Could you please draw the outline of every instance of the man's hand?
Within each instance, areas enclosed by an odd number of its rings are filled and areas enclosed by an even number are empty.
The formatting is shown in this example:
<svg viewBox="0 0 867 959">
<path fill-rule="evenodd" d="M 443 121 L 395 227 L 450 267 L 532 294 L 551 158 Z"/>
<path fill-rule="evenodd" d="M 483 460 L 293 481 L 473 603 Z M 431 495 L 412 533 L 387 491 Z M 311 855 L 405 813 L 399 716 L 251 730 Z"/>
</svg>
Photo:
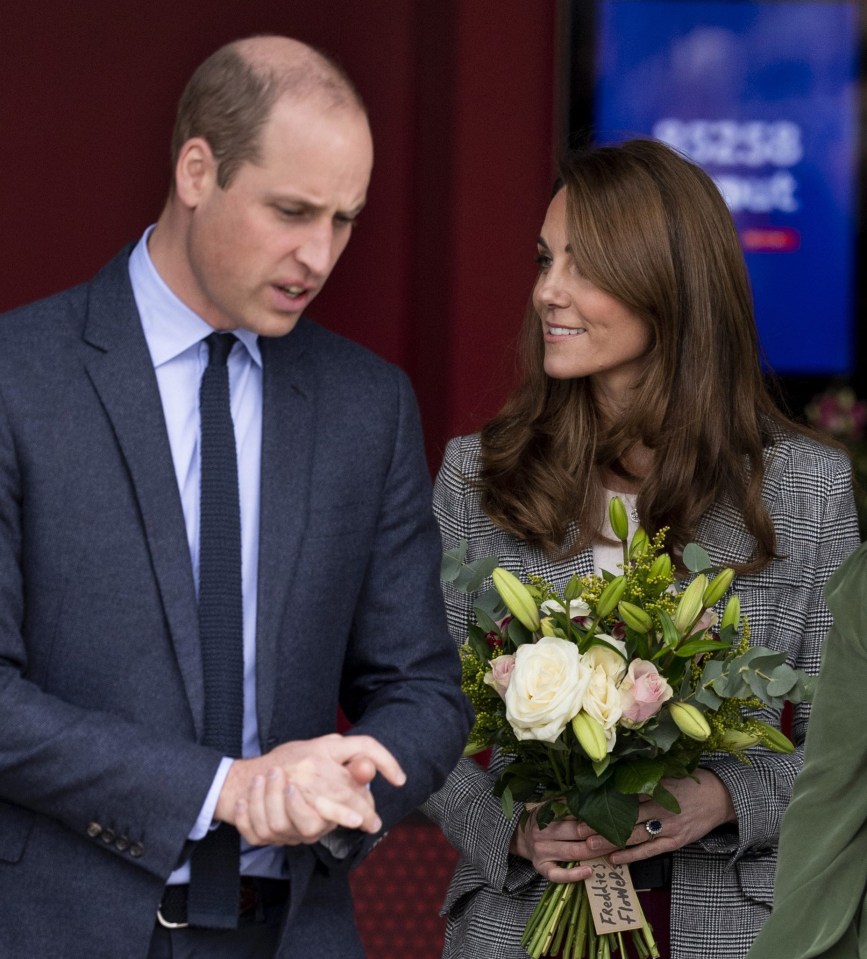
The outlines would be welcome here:
<svg viewBox="0 0 867 959">
<path fill-rule="evenodd" d="M 405 781 L 405 774 L 391 753 L 371 737 L 330 734 L 316 739 L 284 743 L 263 756 L 233 762 L 217 803 L 216 818 L 234 825 L 245 839 L 253 845 L 277 844 L 293 845 L 314 843 L 338 826 L 375 833 L 382 829 L 368 785 L 378 772 L 392 785 L 401 786 Z"/>
</svg>

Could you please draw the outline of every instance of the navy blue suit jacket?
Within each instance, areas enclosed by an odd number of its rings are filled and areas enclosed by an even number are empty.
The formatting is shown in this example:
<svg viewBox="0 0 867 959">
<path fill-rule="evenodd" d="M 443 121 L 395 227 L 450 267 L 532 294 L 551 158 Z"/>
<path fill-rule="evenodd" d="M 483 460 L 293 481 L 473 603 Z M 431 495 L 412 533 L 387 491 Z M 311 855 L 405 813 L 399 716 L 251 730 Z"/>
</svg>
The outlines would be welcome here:
<svg viewBox="0 0 867 959">
<path fill-rule="evenodd" d="M 126 249 L 89 283 L 0 317 L 0 903 L 0 956 L 78 959 L 144 958 L 165 880 L 187 850 L 187 839 L 221 757 L 201 744 L 203 693 L 194 586 L 182 513 L 156 381 L 129 284 Z M 387 828 L 438 787 L 459 757 L 470 716 L 458 686 L 459 669 L 445 623 L 438 578 L 440 539 L 434 524 L 415 401 L 404 374 L 369 352 L 302 319 L 289 336 L 261 340 L 264 369 L 262 477 L 257 651 L 258 717 L 262 748 L 332 732 L 339 704 L 357 731 L 372 735 L 392 751 L 409 775 L 403 790 L 375 784 L 377 807 Z M 345 872 L 374 842 L 368 836 L 348 863 L 338 864 L 308 846 L 286 849 L 293 891 L 278 957 L 361 957 Z"/>
</svg>

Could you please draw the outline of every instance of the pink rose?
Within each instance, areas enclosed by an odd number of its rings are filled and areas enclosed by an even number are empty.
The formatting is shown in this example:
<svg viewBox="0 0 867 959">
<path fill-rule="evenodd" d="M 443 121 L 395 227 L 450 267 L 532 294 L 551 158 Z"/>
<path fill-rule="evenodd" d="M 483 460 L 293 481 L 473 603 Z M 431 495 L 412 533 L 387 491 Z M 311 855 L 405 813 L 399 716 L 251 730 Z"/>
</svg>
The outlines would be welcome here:
<svg viewBox="0 0 867 959">
<path fill-rule="evenodd" d="M 657 714 L 663 703 L 673 696 L 673 690 L 664 677 L 660 675 L 655 665 L 640 659 L 635 659 L 630 664 L 626 675 L 620 685 L 619 689 L 621 696 L 622 718 L 626 725 L 637 726 Z"/>
<path fill-rule="evenodd" d="M 491 660 L 489 664 L 491 668 L 484 676 L 485 683 L 492 686 L 498 692 L 500 696 L 504 698 L 507 690 L 515 663 L 515 656 L 510 654 L 505 654 Z"/>
</svg>

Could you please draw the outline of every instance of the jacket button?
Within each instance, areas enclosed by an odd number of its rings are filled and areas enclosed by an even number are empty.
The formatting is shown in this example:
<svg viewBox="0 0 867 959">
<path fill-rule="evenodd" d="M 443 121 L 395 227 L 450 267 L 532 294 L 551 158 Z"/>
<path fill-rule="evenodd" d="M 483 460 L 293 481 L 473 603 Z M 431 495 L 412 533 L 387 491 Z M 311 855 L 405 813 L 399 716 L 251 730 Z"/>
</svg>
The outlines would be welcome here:
<svg viewBox="0 0 867 959">
<path fill-rule="evenodd" d="M 129 839 L 124 835 L 122 835 L 117 837 L 114 844 L 116 848 L 120 851 L 125 851 L 129 846 Z"/>
<path fill-rule="evenodd" d="M 106 828 L 102 833 L 100 837 L 104 843 L 109 844 L 113 843 L 116 837 L 115 831 L 110 828 Z"/>
<path fill-rule="evenodd" d="M 144 852 L 144 848 L 142 842 L 133 842 L 129 847 L 129 853 L 132 857 L 137 858 L 141 857 Z"/>
<path fill-rule="evenodd" d="M 87 827 L 87 835 L 92 838 L 96 838 L 101 834 L 102 830 L 101 824 L 93 820 Z"/>
</svg>

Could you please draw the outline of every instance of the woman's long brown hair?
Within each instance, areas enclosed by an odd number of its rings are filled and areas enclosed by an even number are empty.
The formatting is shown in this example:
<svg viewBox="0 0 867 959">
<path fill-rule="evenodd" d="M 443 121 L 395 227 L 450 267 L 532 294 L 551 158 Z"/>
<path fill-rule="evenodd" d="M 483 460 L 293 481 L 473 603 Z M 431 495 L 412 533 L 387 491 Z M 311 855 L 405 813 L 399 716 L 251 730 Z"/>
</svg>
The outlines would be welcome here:
<svg viewBox="0 0 867 959">
<path fill-rule="evenodd" d="M 567 202 L 567 236 L 578 271 L 598 287 L 619 300 L 648 323 L 652 334 L 645 369 L 626 410 L 613 424 L 602 420 L 589 379 L 554 380 L 544 373 L 541 319 L 531 305 L 526 315 L 520 347 L 524 381 L 481 432 L 482 458 L 479 486 L 483 509 L 497 525 L 555 556 L 573 555 L 600 537 L 605 500 L 602 476 L 609 473 L 639 480 L 638 511 L 641 525 L 651 533 L 668 526 L 667 546 L 678 555 L 694 535 L 700 517 L 713 503 L 725 503 L 740 514 L 756 545 L 748 569 L 762 568 L 776 553 L 775 531 L 761 498 L 764 448 L 788 432 L 809 432 L 782 414 L 770 396 L 762 373 L 749 282 L 735 227 L 718 188 L 702 170 L 659 142 L 635 139 L 619 145 L 571 153 L 560 166 Z M 653 467 L 641 477 L 631 474 L 627 454 L 641 444 L 653 453 Z"/>
</svg>

